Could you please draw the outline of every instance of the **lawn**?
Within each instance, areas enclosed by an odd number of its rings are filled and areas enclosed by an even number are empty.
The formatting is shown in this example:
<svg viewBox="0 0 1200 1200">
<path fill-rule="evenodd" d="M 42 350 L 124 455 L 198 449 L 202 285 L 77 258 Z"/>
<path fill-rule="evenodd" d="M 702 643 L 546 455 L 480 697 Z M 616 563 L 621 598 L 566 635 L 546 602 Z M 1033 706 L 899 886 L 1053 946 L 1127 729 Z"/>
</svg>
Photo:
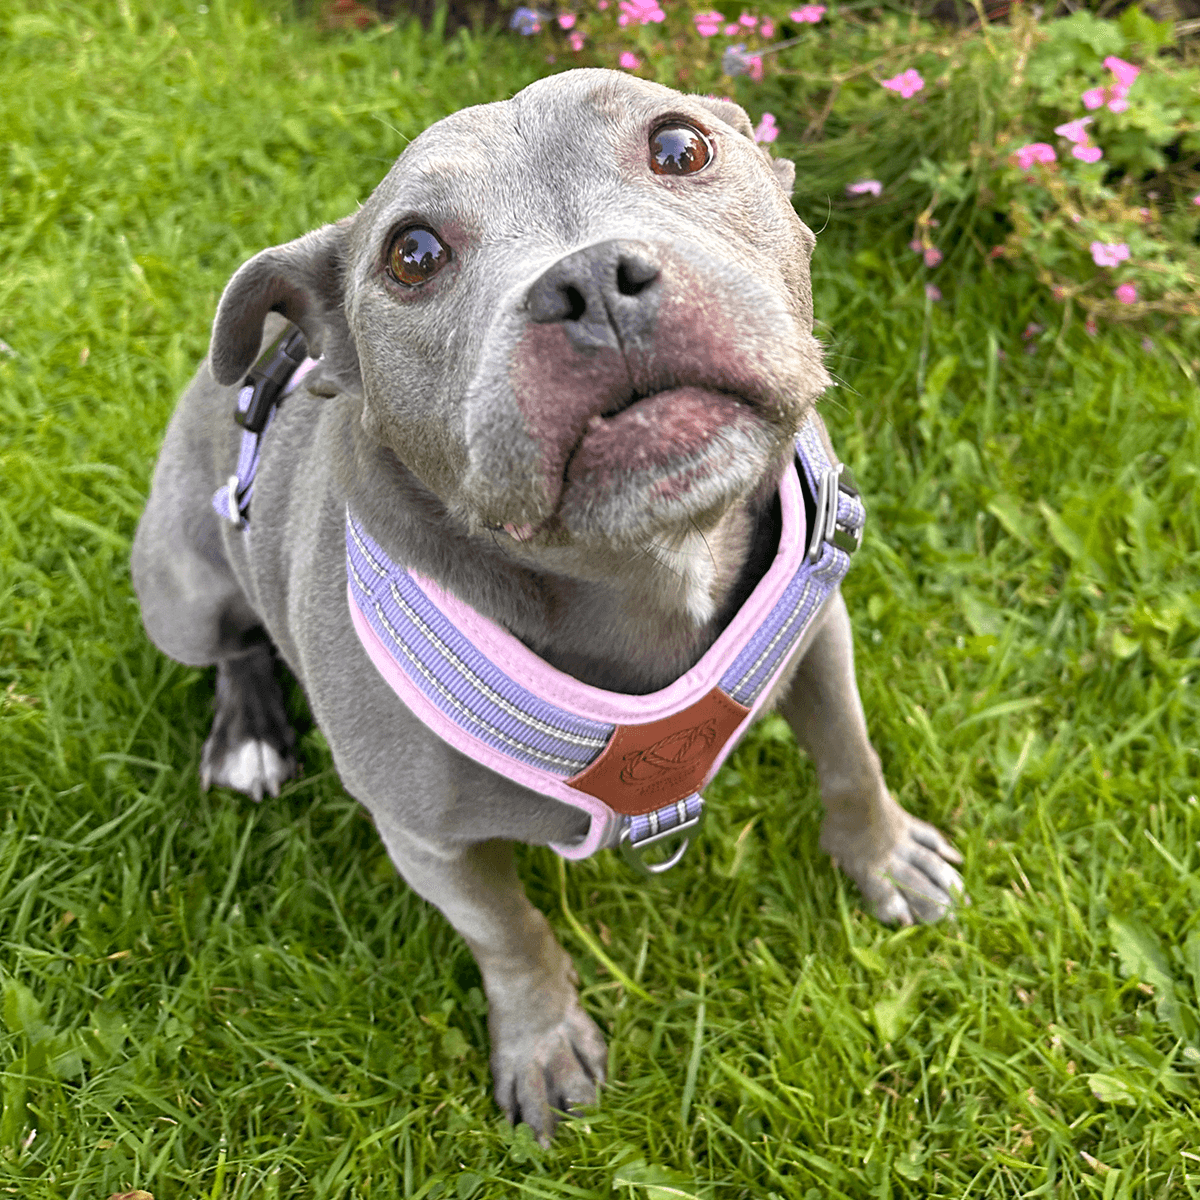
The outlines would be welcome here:
<svg viewBox="0 0 1200 1200">
<path fill-rule="evenodd" d="M 931 299 L 897 218 L 813 208 L 815 305 L 838 386 L 823 403 L 835 443 L 865 489 L 869 533 L 844 588 L 855 620 L 861 687 L 873 735 L 898 798 L 955 837 L 972 901 L 952 923 L 895 932 L 874 922 L 816 847 L 820 810 L 812 773 L 780 719 L 765 720 L 712 785 L 706 837 L 663 882 L 642 883 L 611 853 L 566 866 L 545 848 L 521 852 L 528 889 L 576 960 L 586 1006 L 611 1036 L 611 1082 L 598 1109 L 564 1126 L 550 1150 L 507 1125 L 490 1097 L 484 1003 L 473 959 L 443 919 L 399 882 L 369 821 L 344 791 L 295 688 L 304 774 L 275 802 L 199 790 L 197 766 L 211 711 L 211 675 L 169 663 L 144 638 L 128 577 L 128 551 L 166 419 L 201 356 L 222 284 L 249 254 L 352 211 L 414 134 L 455 107 L 504 97 L 547 70 L 540 51 L 512 35 L 442 40 L 412 28 L 328 35 L 267 3 L 17 3 L 0 15 L 0 580 L 0 988 L 0 1191 L 30 1200 L 98 1200 L 137 1187 L 159 1200 L 272 1198 L 733 1197 L 1200 1197 L 1200 700 L 1199 345 L 1180 334 L 1103 326 L 1093 337 L 1031 277 L 967 250 L 947 259 Z"/>
</svg>

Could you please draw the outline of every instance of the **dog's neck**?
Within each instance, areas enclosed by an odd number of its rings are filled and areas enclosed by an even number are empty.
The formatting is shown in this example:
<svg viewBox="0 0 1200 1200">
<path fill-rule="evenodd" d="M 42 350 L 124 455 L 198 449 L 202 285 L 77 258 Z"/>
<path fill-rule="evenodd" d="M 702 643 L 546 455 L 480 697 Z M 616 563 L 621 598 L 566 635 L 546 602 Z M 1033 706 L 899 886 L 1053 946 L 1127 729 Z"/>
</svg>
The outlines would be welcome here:
<svg viewBox="0 0 1200 1200">
<path fill-rule="evenodd" d="M 662 688 L 696 665 L 770 566 L 779 539 L 780 517 L 774 490 L 732 506 L 707 530 L 690 529 L 676 537 L 634 547 L 525 547 L 503 534 L 469 534 L 388 450 L 360 436 L 354 438 L 344 478 L 350 506 L 376 541 L 396 561 L 431 578 L 485 616 L 503 626 L 549 664 L 590 685 L 617 692 L 644 694 Z"/>
</svg>

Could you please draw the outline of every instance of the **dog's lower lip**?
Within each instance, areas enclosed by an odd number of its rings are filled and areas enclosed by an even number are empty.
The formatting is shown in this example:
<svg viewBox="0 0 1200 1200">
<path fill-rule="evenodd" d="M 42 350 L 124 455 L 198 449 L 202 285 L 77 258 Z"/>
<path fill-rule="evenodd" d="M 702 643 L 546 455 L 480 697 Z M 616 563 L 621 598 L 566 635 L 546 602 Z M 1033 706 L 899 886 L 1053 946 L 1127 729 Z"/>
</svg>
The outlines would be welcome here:
<svg viewBox="0 0 1200 1200">
<path fill-rule="evenodd" d="M 744 398 L 724 392 L 696 387 L 681 387 L 650 393 L 609 416 L 595 415 L 590 418 L 565 467 L 564 480 L 606 482 L 618 473 L 665 469 L 700 456 L 723 431 L 747 422 L 758 422 L 762 418 Z"/>
</svg>

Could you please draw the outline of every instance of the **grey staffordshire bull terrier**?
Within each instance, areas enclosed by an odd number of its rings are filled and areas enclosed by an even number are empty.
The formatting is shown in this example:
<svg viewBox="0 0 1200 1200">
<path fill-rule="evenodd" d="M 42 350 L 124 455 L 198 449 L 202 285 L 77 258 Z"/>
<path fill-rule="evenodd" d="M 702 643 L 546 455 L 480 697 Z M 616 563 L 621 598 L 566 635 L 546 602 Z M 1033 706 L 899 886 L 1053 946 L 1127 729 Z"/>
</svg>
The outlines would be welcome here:
<svg viewBox="0 0 1200 1200">
<path fill-rule="evenodd" d="M 509 100 L 457 112 L 419 135 L 356 215 L 254 256 L 234 274 L 220 301 L 208 356 L 171 420 L 133 549 L 132 572 L 149 637 L 182 664 L 216 666 L 216 716 L 201 762 L 203 783 L 272 796 L 294 771 L 291 734 L 273 667 L 272 643 L 303 687 L 346 787 L 371 813 L 399 874 L 458 929 L 477 959 L 488 999 L 495 1097 L 507 1115 L 548 1140 L 560 1112 L 594 1101 L 606 1070 L 606 1041 L 579 1003 L 572 963 L 514 873 L 512 843 L 576 845 L 589 829 L 588 815 L 474 762 L 419 721 L 368 659 L 347 605 L 347 511 L 381 550 L 512 635 L 552 667 L 594 687 L 639 698 L 668 686 L 703 657 L 763 574 L 781 537 L 777 483 L 828 379 L 813 332 L 809 262 L 815 239 L 788 202 L 795 168 L 755 145 L 747 113 L 729 101 L 686 95 L 615 71 L 575 70 L 536 82 Z M 961 889 L 956 850 L 892 799 L 869 740 L 854 675 L 848 611 L 835 591 L 790 658 L 772 696 L 815 763 L 826 814 L 820 842 L 884 922 L 936 921 Z M 235 471 L 242 432 L 231 418 L 239 382 L 285 322 L 299 326 L 317 365 L 278 408 L 263 440 L 248 525 L 218 517 L 212 495 Z"/>
</svg>

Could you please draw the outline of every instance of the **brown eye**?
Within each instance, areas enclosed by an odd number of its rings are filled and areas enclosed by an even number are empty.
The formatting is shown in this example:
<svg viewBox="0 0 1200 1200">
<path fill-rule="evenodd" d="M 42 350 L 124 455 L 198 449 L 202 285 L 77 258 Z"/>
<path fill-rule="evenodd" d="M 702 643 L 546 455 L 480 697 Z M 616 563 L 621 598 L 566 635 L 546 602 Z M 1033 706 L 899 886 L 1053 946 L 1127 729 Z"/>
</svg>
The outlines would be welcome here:
<svg viewBox="0 0 1200 1200">
<path fill-rule="evenodd" d="M 689 125 L 678 123 L 661 126 L 650 137 L 650 167 L 654 173 L 662 175 L 686 175 L 698 172 L 712 160 L 712 150 L 709 141 L 700 131 Z"/>
<path fill-rule="evenodd" d="M 444 267 L 450 261 L 450 250 L 431 230 L 418 226 L 412 226 L 401 230 L 394 238 L 389 249 L 387 264 L 388 272 L 392 278 L 403 285 L 414 287 L 424 283 Z"/>
</svg>

